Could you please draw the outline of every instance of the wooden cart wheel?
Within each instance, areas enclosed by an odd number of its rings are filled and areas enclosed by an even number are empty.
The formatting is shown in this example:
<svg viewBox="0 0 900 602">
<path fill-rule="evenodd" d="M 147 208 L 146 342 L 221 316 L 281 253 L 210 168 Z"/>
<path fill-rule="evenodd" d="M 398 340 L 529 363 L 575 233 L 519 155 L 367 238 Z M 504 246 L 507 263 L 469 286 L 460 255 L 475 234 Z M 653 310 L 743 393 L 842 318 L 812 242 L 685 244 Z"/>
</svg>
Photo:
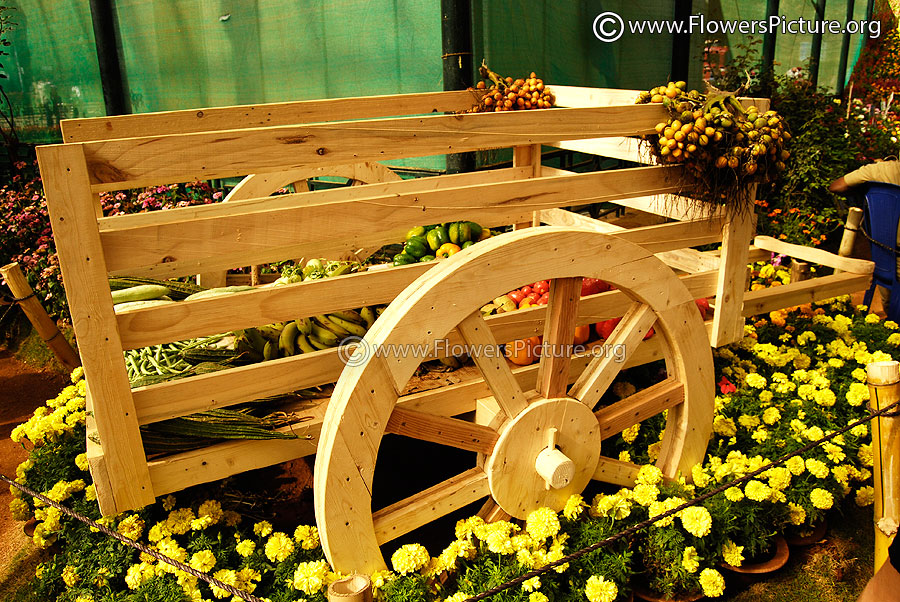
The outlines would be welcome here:
<svg viewBox="0 0 900 602">
<path fill-rule="evenodd" d="M 537 227 L 497 236 L 444 260 L 406 287 L 367 334 L 339 378 L 324 419 L 316 460 L 314 483 L 315 510 L 324 551 L 335 570 L 371 572 L 386 566 L 378 546 L 488 495 L 506 512 L 521 519 L 541 505 L 560 510 L 571 494 L 580 493 L 592 478 L 615 483 L 633 475 L 636 466 L 601 456 L 601 441 L 667 409 L 667 423 L 657 465 L 670 477 L 703 459 L 711 429 L 714 395 L 712 355 L 706 331 L 691 295 L 667 265 L 643 248 L 610 235 L 568 228 Z M 393 352 L 405 345 L 432 345 L 456 328 L 469 346 L 485 350 L 472 355 L 502 412 L 489 426 L 413 409 L 396 403 L 423 356 Z M 376 458 L 385 429 L 419 439 L 480 452 L 476 467 L 373 513 L 371 495 Z M 492 352 L 498 344 L 478 309 L 484 303 L 521 285 L 552 278 L 544 335 L 544 350 L 534 391 L 524 391 L 505 359 Z M 597 353 L 578 377 L 569 379 L 571 344 L 576 322 L 596 321 L 578 313 L 582 277 L 597 277 L 615 285 L 633 301 L 605 347 L 617 353 Z M 601 397 L 651 327 L 664 339 L 667 379 L 611 405 L 597 408 Z"/>
</svg>

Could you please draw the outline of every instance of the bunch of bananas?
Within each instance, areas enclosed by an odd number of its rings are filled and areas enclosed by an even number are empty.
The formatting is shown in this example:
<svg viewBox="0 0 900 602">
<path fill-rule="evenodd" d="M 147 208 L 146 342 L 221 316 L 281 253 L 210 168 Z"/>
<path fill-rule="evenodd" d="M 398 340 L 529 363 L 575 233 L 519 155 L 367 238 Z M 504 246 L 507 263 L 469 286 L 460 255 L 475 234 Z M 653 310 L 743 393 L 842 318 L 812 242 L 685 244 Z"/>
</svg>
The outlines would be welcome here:
<svg viewBox="0 0 900 602">
<path fill-rule="evenodd" d="M 669 117 L 655 126 L 656 134 L 645 138 L 653 155 L 662 163 L 683 163 L 698 185 L 695 196 L 714 203 L 746 202 L 745 194 L 749 184 L 773 181 L 784 168 L 790 152 L 783 147 L 791 136 L 782 117 L 775 111 L 760 112 L 755 106 L 745 107 L 736 97 L 736 93 L 724 92 L 711 87 L 707 95 L 694 90 L 687 91 L 685 82 L 679 80 L 641 93 L 635 103 L 661 103 L 668 109 Z"/>
<path fill-rule="evenodd" d="M 253 361 L 264 361 L 337 347 L 350 337 L 363 337 L 386 306 L 372 306 L 354 310 L 344 310 L 288 322 L 281 322 L 260 327 L 248 328 L 236 333 L 234 347 L 236 351 L 246 353 Z"/>
</svg>

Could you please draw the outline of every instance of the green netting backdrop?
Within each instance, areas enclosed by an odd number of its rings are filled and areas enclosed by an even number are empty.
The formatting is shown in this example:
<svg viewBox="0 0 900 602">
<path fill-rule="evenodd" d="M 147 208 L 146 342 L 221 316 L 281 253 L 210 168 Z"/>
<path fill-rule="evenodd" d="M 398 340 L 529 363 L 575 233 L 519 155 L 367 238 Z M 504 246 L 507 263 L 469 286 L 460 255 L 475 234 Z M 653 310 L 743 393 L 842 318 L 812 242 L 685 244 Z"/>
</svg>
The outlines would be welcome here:
<svg viewBox="0 0 900 602">
<path fill-rule="evenodd" d="M 435 91 L 442 89 L 440 0 L 121 0 L 114 2 L 126 94 L 133 112 L 376 94 Z M 672 38 L 670 34 L 625 35 L 613 44 L 596 40 L 590 27 L 596 14 L 612 10 L 626 19 L 667 19 L 673 14 L 674 0 L 590 0 L 563 2 L 548 0 L 473 0 L 474 60 L 476 67 L 484 57 L 495 71 L 517 76 L 534 70 L 548 82 L 572 85 L 644 89 L 669 79 Z M 89 7 L 85 0 L 17 0 L 9 3 L 16 26 L 10 35 L 10 55 L 2 63 L 9 78 L 3 84 L 13 102 L 23 140 L 33 142 L 58 141 L 58 119 L 105 115 Z M 713 19 L 763 19 L 766 8 L 762 0 L 694 0 L 691 12 Z M 802 64 L 810 55 L 813 35 L 779 35 L 775 54 L 781 70 Z M 733 51 L 749 37 L 735 34 L 728 36 L 692 36 L 690 85 L 701 86 L 703 47 L 712 43 Z M 819 84 L 835 88 L 841 35 L 824 35 Z M 788 18 L 815 17 L 811 3 L 805 0 L 781 0 L 780 12 Z M 825 18 L 844 20 L 847 0 L 828 0 Z M 413 160 L 413 166 L 443 168 L 441 157 Z M 850 65 L 854 61 L 863 37 L 855 34 L 851 42 Z M 864 18 L 865 0 L 855 0 L 855 17 Z"/>
</svg>

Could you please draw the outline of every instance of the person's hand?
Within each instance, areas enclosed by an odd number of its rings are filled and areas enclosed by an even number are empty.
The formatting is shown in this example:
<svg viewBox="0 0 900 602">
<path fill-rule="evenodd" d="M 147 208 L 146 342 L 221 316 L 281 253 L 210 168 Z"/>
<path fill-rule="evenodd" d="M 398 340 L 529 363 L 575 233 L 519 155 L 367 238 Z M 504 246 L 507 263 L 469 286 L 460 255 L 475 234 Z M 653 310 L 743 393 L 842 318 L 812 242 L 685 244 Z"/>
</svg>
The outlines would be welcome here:
<svg viewBox="0 0 900 602">
<path fill-rule="evenodd" d="M 848 192 L 850 189 L 843 176 L 832 182 L 829 186 L 829 191 L 835 193 L 842 194 Z"/>
</svg>

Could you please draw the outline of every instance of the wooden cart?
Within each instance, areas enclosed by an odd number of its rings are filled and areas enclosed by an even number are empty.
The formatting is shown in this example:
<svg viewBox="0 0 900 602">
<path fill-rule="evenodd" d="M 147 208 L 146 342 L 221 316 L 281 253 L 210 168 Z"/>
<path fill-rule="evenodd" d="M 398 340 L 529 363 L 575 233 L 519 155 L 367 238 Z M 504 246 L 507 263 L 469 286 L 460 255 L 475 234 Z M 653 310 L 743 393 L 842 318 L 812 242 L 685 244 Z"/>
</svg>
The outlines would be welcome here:
<svg viewBox="0 0 900 602">
<path fill-rule="evenodd" d="M 754 223 L 748 215 L 704 214 L 691 200 L 663 198 L 677 190 L 681 167 L 647 166 L 580 174 L 540 165 L 542 144 L 637 160 L 632 136 L 649 133 L 664 114 L 660 105 L 633 105 L 636 92 L 553 86 L 560 109 L 455 115 L 472 104 L 471 92 L 449 92 L 273 104 L 63 121 L 64 144 L 39 147 L 38 156 L 88 387 L 90 465 L 102 513 L 111 514 L 151 503 L 158 495 L 317 452 L 315 504 L 326 553 L 336 570 L 370 570 L 384 565 L 377 546 L 469 502 L 488 497 L 484 513 L 521 515 L 537 504 L 556 506 L 592 478 L 624 484 L 634 481 L 635 465 L 602 456 L 600 441 L 668 409 L 660 466 L 671 476 L 702 459 L 710 431 L 714 390 L 710 348 L 740 339 L 745 316 L 865 288 L 872 265 L 794 246 L 788 250 L 803 259 L 841 266 L 845 273 L 744 294 Z M 121 351 L 360 306 L 393 302 L 365 338 L 364 345 L 425 343 L 444 338 L 485 348 L 543 333 L 547 344 L 565 344 L 575 326 L 625 315 L 609 342 L 626 350 L 621 362 L 594 353 L 549 355 L 538 365 L 513 369 L 496 356 L 476 359 L 480 374 L 453 385 L 413 394 L 403 390 L 419 358 L 356 355 L 355 367 L 344 369 L 345 349 L 331 349 L 135 389 L 130 388 Z M 228 268 L 300 257 L 335 257 L 400 240 L 411 226 L 465 219 L 491 227 L 518 223 L 516 231 L 476 245 L 442 262 L 404 266 L 114 314 L 107 278 L 111 275 L 170 277 L 221 273 Z M 337 381 L 333 400 L 305 410 L 301 439 L 231 442 L 148 461 L 141 443 L 139 425 Z M 477 465 L 436 486 L 373 514 L 370 499 L 375 460 L 385 431 L 480 452 Z M 381 165 L 397 158 L 513 147 L 513 167 L 270 197 L 272 189 L 316 175 L 343 174 L 364 181 L 392 179 Z M 98 192 L 195 180 L 251 175 L 228 203 L 106 218 L 100 216 Z M 665 359 L 668 379 L 612 405 L 594 407 L 620 368 Z M 512 288 L 541 278 L 554 278 L 550 304 L 481 319 L 478 306 Z M 661 225 L 623 229 L 562 209 L 605 200 L 671 218 Z M 577 299 L 581 276 L 596 276 L 616 284 L 619 290 Z M 716 312 L 705 328 L 692 304 L 694 298 L 714 296 Z M 701 253 L 691 247 L 719 242 L 720 253 Z M 643 335 L 654 323 L 658 335 L 641 344 Z M 461 419 L 479 405 L 475 421 Z"/>
</svg>

